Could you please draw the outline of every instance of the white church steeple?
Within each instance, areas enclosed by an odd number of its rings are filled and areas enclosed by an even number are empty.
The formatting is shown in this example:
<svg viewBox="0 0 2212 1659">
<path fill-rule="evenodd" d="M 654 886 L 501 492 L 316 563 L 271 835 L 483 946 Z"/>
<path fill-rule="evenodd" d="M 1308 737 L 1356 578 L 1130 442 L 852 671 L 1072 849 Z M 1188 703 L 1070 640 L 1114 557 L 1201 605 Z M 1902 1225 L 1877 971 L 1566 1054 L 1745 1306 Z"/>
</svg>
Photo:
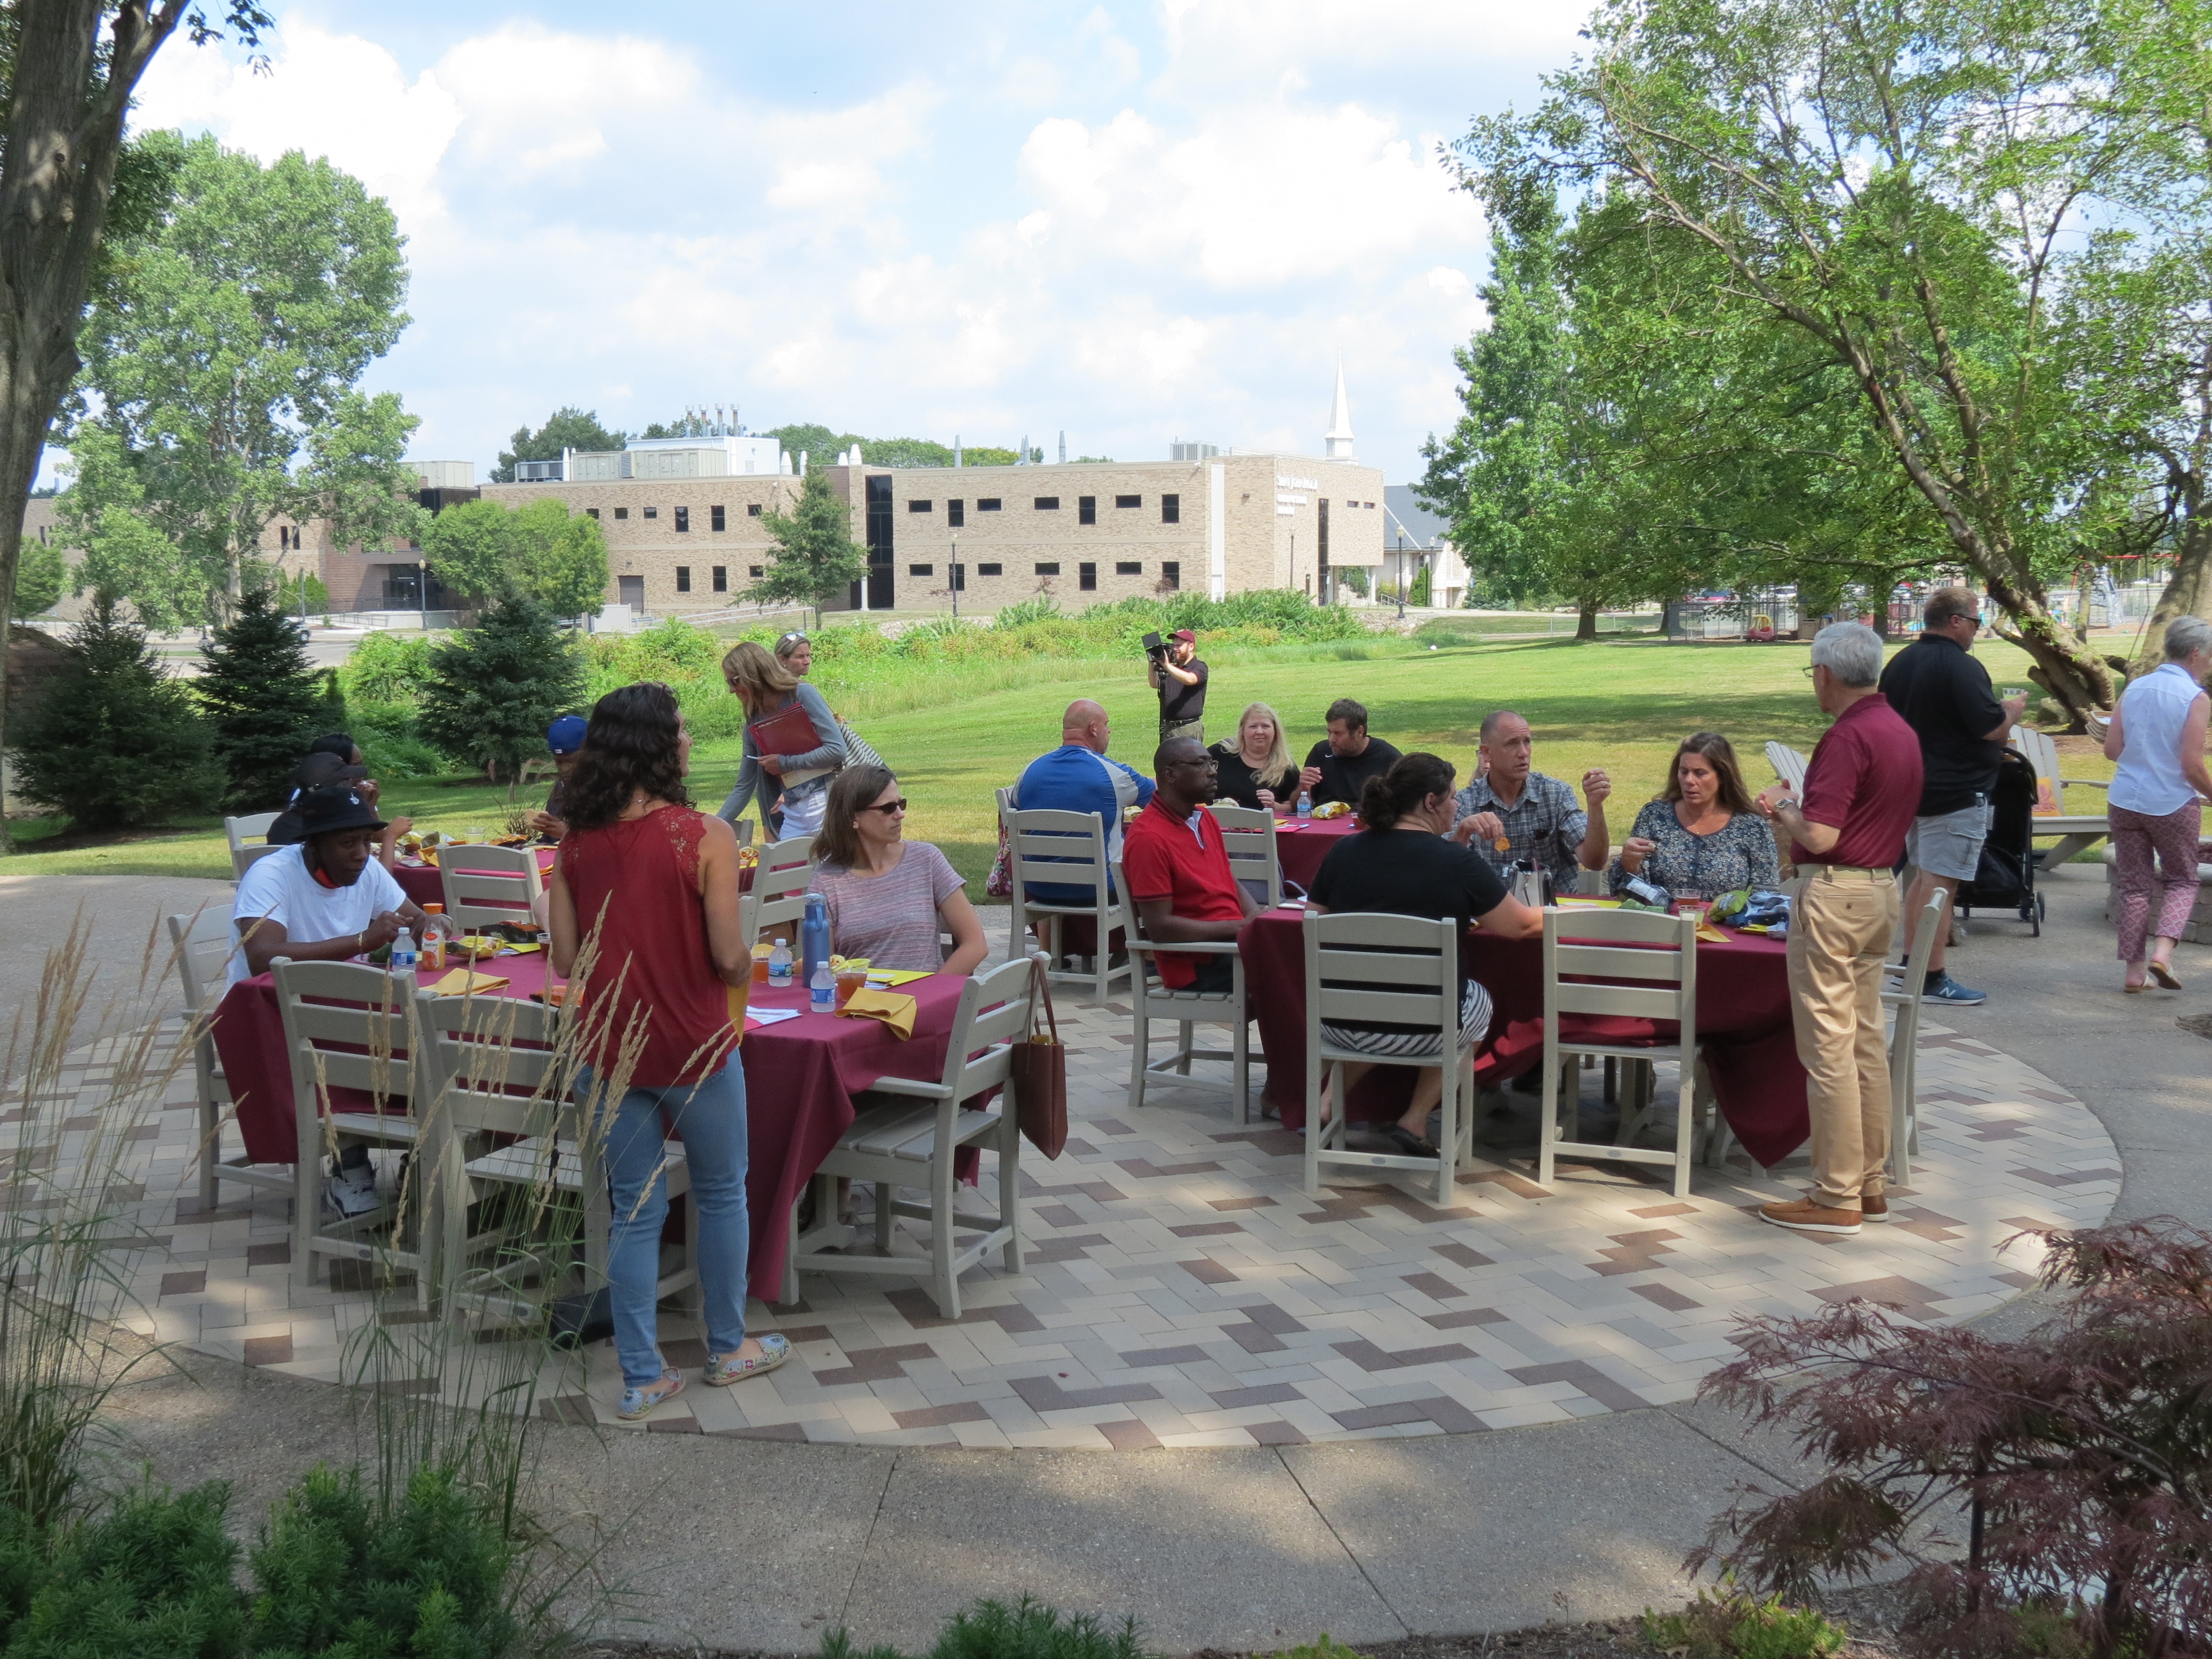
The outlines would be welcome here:
<svg viewBox="0 0 2212 1659">
<path fill-rule="evenodd" d="M 1340 353 L 1330 425 L 1325 435 L 1326 458 L 1333 459 L 1354 459 L 1354 435 L 1352 426 L 1346 386 Z"/>
</svg>

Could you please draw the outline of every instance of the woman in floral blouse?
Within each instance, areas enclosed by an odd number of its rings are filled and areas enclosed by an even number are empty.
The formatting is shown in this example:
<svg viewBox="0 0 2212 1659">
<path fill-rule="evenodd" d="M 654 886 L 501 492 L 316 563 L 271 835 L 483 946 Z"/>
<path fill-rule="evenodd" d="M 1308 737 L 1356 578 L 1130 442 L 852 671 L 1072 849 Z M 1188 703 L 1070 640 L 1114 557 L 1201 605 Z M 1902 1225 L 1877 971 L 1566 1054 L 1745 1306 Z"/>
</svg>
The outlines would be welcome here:
<svg viewBox="0 0 2212 1659">
<path fill-rule="evenodd" d="M 1739 888 L 1773 885 L 1778 878 L 1778 861 L 1773 833 L 1754 809 L 1730 744 L 1718 732 L 1701 732 L 1685 738 L 1676 753 L 1666 791 L 1640 811 L 1630 837 L 1608 868 L 1610 890 L 1620 896 L 1632 877 L 1639 876 L 1679 898 L 1711 898 Z"/>
</svg>

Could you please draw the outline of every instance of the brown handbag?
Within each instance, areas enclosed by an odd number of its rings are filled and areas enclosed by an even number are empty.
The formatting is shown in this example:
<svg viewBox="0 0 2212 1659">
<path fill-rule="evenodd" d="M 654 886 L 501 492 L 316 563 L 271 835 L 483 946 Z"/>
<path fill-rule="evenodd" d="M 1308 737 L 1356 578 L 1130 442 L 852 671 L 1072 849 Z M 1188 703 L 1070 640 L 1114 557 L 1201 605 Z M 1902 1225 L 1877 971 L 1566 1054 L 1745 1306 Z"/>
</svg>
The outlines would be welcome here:
<svg viewBox="0 0 2212 1659">
<path fill-rule="evenodd" d="M 1066 1051 L 1059 1038 L 1048 977 L 1041 965 L 1035 965 L 1030 991 L 1030 1029 L 1024 1039 L 1011 1045 L 1009 1081 L 1013 1090 L 1019 1131 L 1048 1159 L 1058 1159 L 1067 1139 Z M 1037 1029 L 1036 1012 L 1040 991 L 1048 1030 Z"/>
</svg>

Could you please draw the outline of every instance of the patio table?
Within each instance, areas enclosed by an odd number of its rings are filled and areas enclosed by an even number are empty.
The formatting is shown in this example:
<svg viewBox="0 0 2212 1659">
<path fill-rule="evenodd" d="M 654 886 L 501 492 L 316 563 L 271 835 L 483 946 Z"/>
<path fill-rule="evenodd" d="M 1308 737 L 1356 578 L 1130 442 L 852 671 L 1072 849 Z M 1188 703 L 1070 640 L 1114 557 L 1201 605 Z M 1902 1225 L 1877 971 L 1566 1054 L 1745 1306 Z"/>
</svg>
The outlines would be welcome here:
<svg viewBox="0 0 2212 1659">
<path fill-rule="evenodd" d="M 444 902 L 441 866 L 402 860 L 392 867 L 392 873 L 409 899 L 419 906 Z M 550 878 L 558 848 L 548 846 L 536 848 L 541 876 Z M 740 893 L 750 892 L 756 872 L 755 866 L 748 865 L 740 868 Z M 469 871 L 465 848 L 451 855 L 463 860 L 453 866 L 464 872 Z"/>
<path fill-rule="evenodd" d="M 1282 874 L 1285 881 L 1295 883 L 1301 890 L 1310 890 L 1328 854 L 1344 839 L 1357 832 L 1358 824 L 1352 815 L 1335 818 L 1297 820 L 1295 817 L 1278 811 L 1275 844 Z"/>
<path fill-rule="evenodd" d="M 1809 1133 L 1805 1073 L 1796 1054 L 1782 941 L 1732 933 L 1725 943 L 1700 942 L 1698 947 L 1698 1037 L 1719 1109 L 1747 1151 L 1770 1168 L 1805 1142 Z M 1300 908 L 1271 909 L 1246 926 L 1238 939 L 1267 1066 L 1266 1097 L 1292 1130 L 1304 1121 L 1306 1015 Z M 1462 968 L 1490 992 L 1494 1010 L 1488 1046 L 1476 1059 L 1477 1082 L 1492 1088 L 1540 1064 L 1542 1050 L 1541 940 L 1506 940 L 1471 927 L 1462 942 Z M 1355 1121 L 1395 1118 L 1403 1110 L 1411 1085 L 1411 1067 L 1376 1067 L 1352 1094 L 1351 1115 Z M 1672 1032 L 1673 1025 L 1640 1020 L 1590 1021 L 1592 1033 L 1612 1041 L 1631 1041 Z"/>
<path fill-rule="evenodd" d="M 749 1141 L 750 1282 L 753 1294 L 765 1301 L 780 1300 L 788 1241 L 787 1218 L 806 1183 L 856 1115 L 853 1097 L 889 1075 L 936 1081 L 940 1076 L 965 976 L 938 974 L 899 987 L 918 1001 L 914 1036 L 902 1042 L 879 1021 L 803 1012 L 797 1018 L 747 1029 L 739 1049 L 747 1089 Z M 298 1153 L 292 1084 L 273 978 L 263 974 L 233 986 L 218 1009 L 212 1034 L 233 1093 L 247 1156 L 254 1163 L 291 1163 Z M 543 951 L 481 962 L 477 970 L 509 979 L 497 995 L 529 996 L 544 991 L 550 968 Z M 805 1008 L 806 991 L 754 986 L 749 1001 L 754 1008 Z M 350 1091 L 331 1091 L 342 1110 L 360 1103 Z"/>
</svg>

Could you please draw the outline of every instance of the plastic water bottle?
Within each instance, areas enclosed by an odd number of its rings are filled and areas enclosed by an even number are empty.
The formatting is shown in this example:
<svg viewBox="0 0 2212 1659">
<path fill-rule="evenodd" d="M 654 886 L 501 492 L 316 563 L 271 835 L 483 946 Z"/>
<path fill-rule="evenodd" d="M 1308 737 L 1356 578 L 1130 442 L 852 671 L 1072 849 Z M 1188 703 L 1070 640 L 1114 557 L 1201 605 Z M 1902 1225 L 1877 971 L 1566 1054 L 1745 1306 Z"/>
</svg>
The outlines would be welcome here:
<svg viewBox="0 0 2212 1659">
<path fill-rule="evenodd" d="M 389 970 L 394 974 L 414 974 L 417 965 L 417 954 L 416 944 L 409 929 L 402 927 L 392 942 L 389 959 Z"/>
<path fill-rule="evenodd" d="M 787 940 L 781 935 L 775 939 L 769 960 L 769 984 L 775 988 L 790 988 L 793 983 L 793 958 Z"/>
<path fill-rule="evenodd" d="M 809 981 L 811 1011 L 817 1013 L 831 1013 L 836 1011 L 837 982 L 836 974 L 826 957 L 815 967 Z"/>
<path fill-rule="evenodd" d="M 1297 799 L 1296 816 L 1299 820 L 1310 819 L 1313 813 L 1313 807 L 1310 791 L 1301 788 Z"/>
<path fill-rule="evenodd" d="M 446 918 L 441 903 L 423 906 L 426 917 L 420 948 L 421 966 L 433 972 L 442 972 L 446 966 L 448 950 L 455 934 L 453 926 Z"/>
<path fill-rule="evenodd" d="M 805 898 L 805 908 L 800 930 L 802 971 L 804 981 L 811 990 L 815 985 L 817 969 L 827 965 L 831 953 L 830 930 L 825 896 L 818 892 L 808 892 Z"/>
</svg>

